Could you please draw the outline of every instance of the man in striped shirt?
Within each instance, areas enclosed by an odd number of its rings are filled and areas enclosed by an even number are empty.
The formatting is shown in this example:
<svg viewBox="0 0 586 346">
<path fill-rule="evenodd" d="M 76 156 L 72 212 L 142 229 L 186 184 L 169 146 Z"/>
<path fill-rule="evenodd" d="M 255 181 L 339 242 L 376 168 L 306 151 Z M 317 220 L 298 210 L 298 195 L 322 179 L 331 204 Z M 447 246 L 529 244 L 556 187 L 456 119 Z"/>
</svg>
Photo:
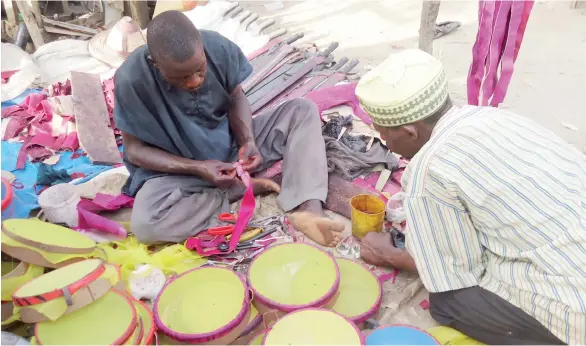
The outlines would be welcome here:
<svg viewBox="0 0 586 346">
<path fill-rule="evenodd" d="M 394 247 L 389 234 L 371 232 L 363 239 L 362 256 L 367 262 L 417 271 L 430 294 L 430 312 L 436 320 L 482 342 L 492 344 L 586 344 L 586 156 L 557 136 L 527 119 L 496 108 L 469 106 L 453 106 L 448 95 L 446 78 L 441 63 L 430 55 L 417 50 L 406 50 L 391 57 L 362 78 L 356 90 L 357 96 L 391 151 L 412 159 L 403 176 L 404 206 L 406 213 L 406 252 Z"/>
</svg>

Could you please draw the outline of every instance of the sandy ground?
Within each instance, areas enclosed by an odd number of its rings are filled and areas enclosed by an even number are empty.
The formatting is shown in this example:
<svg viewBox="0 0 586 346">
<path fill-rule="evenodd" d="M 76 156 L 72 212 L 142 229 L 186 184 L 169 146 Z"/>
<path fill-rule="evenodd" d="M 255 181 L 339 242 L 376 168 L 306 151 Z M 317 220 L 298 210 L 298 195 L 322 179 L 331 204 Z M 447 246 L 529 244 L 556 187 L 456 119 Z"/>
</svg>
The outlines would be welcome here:
<svg viewBox="0 0 586 346">
<path fill-rule="evenodd" d="M 580 149 L 586 151 L 586 66 L 586 9 L 571 9 L 569 1 L 540 1 L 535 4 L 525 35 L 505 102 L 501 107 L 531 118 L 548 128 Z M 275 27 L 287 28 L 289 33 L 305 32 L 304 41 L 317 43 L 321 48 L 336 40 L 341 44 L 334 54 L 338 59 L 343 56 L 360 59 L 360 72 L 373 67 L 395 50 L 417 46 L 421 1 L 415 0 L 322 0 L 290 1 L 284 0 L 282 10 L 266 9 L 264 4 L 273 4 L 275 1 L 240 1 L 240 4 L 266 18 L 275 18 Z M 449 80 L 452 97 L 459 103 L 466 103 L 466 79 L 471 60 L 471 50 L 476 37 L 477 29 L 478 1 L 443 1 L 437 22 L 451 20 L 462 22 L 462 26 L 458 31 L 435 41 L 434 53 L 444 64 Z"/>
</svg>

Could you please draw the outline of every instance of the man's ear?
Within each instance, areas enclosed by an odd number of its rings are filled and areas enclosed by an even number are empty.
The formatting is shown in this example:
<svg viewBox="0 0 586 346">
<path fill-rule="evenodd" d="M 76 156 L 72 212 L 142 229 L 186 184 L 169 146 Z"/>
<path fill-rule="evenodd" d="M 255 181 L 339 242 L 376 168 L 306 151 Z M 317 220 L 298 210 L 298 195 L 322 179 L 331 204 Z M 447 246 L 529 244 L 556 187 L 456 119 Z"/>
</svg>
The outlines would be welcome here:
<svg viewBox="0 0 586 346">
<path fill-rule="evenodd" d="M 156 67 L 158 68 L 158 66 L 157 62 L 153 59 L 151 55 L 148 55 L 147 59 Z"/>
<path fill-rule="evenodd" d="M 409 124 L 410 125 L 406 125 L 402 126 L 402 128 L 407 134 L 409 136 L 414 140 L 418 139 L 418 136 L 419 134 L 416 126 Z"/>
</svg>

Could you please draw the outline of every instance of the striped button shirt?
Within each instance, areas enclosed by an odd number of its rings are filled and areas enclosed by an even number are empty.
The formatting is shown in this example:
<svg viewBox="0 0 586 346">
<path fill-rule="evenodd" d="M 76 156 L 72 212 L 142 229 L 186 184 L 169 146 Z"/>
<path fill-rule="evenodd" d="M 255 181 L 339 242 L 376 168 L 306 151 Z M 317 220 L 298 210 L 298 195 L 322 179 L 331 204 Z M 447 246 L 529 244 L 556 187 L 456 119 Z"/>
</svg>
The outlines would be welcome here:
<svg viewBox="0 0 586 346">
<path fill-rule="evenodd" d="M 452 108 L 436 125 L 429 141 L 411 161 L 403 176 L 403 186 L 406 196 L 404 205 L 407 215 L 406 245 L 415 262 L 425 287 L 431 292 L 440 292 L 478 286 L 491 291 L 535 318 L 561 340 L 571 344 L 586 344 L 586 156 L 551 132 L 522 117 L 500 109 L 470 106 Z"/>
</svg>

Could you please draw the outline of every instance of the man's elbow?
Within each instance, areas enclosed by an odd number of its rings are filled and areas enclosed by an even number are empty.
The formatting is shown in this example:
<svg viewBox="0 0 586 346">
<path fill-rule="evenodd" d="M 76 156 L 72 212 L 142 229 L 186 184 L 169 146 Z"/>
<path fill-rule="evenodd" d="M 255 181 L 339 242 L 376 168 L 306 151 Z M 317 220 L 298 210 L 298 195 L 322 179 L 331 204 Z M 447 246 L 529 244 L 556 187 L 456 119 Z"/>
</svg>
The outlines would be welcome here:
<svg viewBox="0 0 586 346">
<path fill-rule="evenodd" d="M 142 143 L 141 143 L 136 139 L 124 134 L 123 133 L 124 153 L 125 159 L 132 164 L 140 167 L 141 159 L 141 147 Z"/>
</svg>

